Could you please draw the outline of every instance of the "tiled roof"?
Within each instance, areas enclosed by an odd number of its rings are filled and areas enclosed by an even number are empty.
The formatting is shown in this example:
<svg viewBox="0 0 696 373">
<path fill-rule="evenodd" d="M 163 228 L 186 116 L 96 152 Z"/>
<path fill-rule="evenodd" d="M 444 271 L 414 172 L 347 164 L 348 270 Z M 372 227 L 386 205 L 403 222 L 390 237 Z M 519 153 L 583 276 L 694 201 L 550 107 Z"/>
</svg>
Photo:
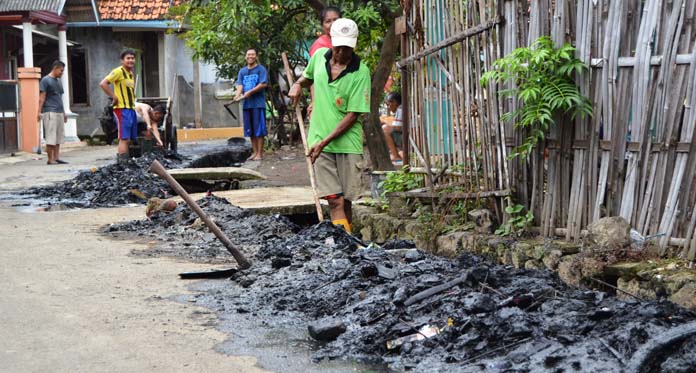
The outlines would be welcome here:
<svg viewBox="0 0 696 373">
<path fill-rule="evenodd" d="M 25 11 L 49 11 L 58 14 L 61 10 L 66 0 L 0 0 L 0 12 Z"/>
<path fill-rule="evenodd" d="M 136 21 L 151 20 L 163 20 L 168 12 L 170 6 L 175 6 L 180 4 L 183 0 L 98 0 L 98 11 L 101 20 L 122 20 L 127 21 L 132 20 Z"/>
</svg>

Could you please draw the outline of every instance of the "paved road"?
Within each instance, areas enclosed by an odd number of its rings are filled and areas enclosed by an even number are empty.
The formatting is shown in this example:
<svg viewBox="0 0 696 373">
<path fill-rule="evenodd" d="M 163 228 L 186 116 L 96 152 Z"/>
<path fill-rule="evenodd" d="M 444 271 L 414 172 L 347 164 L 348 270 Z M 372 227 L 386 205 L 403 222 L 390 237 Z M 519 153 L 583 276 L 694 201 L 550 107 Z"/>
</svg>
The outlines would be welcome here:
<svg viewBox="0 0 696 373">
<path fill-rule="evenodd" d="M 214 348 L 228 337 L 215 330 L 216 317 L 210 311 L 174 300 L 192 296 L 186 287 L 187 283 L 177 279 L 177 272 L 202 268 L 198 265 L 165 259 L 134 258 L 128 255 L 133 248 L 142 248 L 144 244 L 110 240 L 99 235 L 96 230 L 104 224 L 143 217 L 142 207 L 130 208 L 23 213 L 0 201 L 0 365 L 0 372 L 160 372 L 191 371 L 214 372 L 218 371 L 249 372 L 259 371 L 254 358 L 228 356 L 214 352 Z M 0 162 L 0 189 L 13 189 L 68 178 L 85 166 L 103 164 L 113 148 L 75 150 L 64 157 L 72 161 L 70 166 L 45 166 L 45 160 L 31 160 L 18 163 Z"/>
</svg>

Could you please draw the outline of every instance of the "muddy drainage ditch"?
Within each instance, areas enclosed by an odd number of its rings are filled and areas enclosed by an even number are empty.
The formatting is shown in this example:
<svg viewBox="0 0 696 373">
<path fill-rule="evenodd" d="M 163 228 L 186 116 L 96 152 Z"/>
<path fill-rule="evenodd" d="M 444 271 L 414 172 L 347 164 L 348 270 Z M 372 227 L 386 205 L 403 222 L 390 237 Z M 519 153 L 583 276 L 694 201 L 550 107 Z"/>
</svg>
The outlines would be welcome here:
<svg viewBox="0 0 696 373">
<path fill-rule="evenodd" d="M 229 204 L 226 200 L 210 196 L 199 201 L 201 206 L 254 263 L 251 269 L 234 273 L 228 280 L 208 281 L 194 303 L 217 310 L 222 320 L 243 320 L 248 324 L 282 329 L 290 325 L 303 330 L 317 342 L 312 358 L 316 361 L 345 360 L 380 366 L 393 370 L 478 372 L 483 371 L 644 371 L 691 372 L 696 365 L 696 315 L 669 302 L 626 302 L 602 292 L 568 287 L 547 271 L 517 269 L 493 264 L 471 254 L 464 254 L 455 260 L 433 256 L 416 249 L 409 241 L 391 241 L 380 247 L 369 245 L 326 222 L 302 228 L 284 217 L 259 215 Z M 152 249 L 137 252 L 133 255 L 167 255 L 208 263 L 233 263 L 231 256 L 189 209 L 181 204 L 172 213 L 158 212 L 149 219 L 106 226 L 104 232 L 117 238 L 158 240 Z M 222 330 L 235 331 L 234 325 L 228 325 Z"/>
</svg>

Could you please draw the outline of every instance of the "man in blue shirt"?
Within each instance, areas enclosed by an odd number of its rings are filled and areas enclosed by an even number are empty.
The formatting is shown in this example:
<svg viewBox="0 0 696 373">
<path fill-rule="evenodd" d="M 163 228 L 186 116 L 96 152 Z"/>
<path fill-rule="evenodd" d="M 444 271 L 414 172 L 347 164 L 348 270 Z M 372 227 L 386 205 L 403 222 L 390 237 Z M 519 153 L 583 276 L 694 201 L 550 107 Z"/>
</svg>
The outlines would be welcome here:
<svg viewBox="0 0 696 373">
<path fill-rule="evenodd" d="M 257 63 L 257 52 L 255 48 L 249 48 L 246 52 L 245 60 L 246 58 L 247 65 L 240 70 L 236 84 L 237 89 L 236 94 L 235 101 L 242 100 L 244 135 L 251 138 L 253 153 L 248 160 L 261 160 L 263 155 L 264 138 L 267 134 L 265 115 L 265 90 L 268 85 L 267 72 L 265 68 Z"/>
</svg>

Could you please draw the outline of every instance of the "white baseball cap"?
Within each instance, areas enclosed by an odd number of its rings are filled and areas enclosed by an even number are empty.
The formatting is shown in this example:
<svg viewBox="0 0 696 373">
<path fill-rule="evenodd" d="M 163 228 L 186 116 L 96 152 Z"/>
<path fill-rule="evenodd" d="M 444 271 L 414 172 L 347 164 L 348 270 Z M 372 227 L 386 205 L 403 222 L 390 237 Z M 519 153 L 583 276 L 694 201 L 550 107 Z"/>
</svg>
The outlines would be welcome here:
<svg viewBox="0 0 696 373">
<path fill-rule="evenodd" d="M 331 40 L 333 46 L 347 46 L 351 48 L 355 48 L 359 33 L 357 24 L 352 20 L 345 18 L 339 18 L 333 22 L 330 32 Z"/>
</svg>

